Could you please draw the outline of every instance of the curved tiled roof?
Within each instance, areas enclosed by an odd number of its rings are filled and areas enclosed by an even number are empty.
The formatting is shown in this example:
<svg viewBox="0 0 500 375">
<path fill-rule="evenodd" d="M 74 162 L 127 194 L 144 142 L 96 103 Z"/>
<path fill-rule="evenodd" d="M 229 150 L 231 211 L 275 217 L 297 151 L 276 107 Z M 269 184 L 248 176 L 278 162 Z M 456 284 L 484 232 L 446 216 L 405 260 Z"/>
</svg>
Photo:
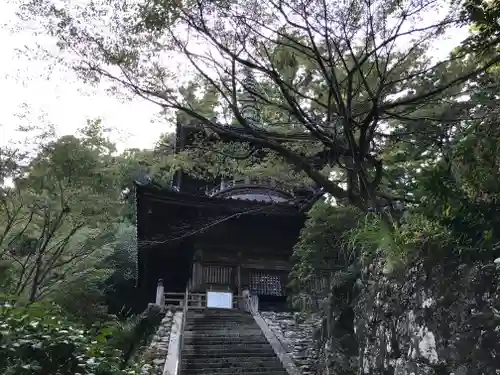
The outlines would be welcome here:
<svg viewBox="0 0 500 375">
<path fill-rule="evenodd" d="M 263 178 L 259 179 L 255 178 L 247 178 L 243 179 L 237 179 L 230 181 L 222 181 L 220 185 L 214 188 L 207 190 L 206 194 L 211 197 L 252 201 L 266 202 L 283 203 L 293 204 L 296 200 L 293 188 L 274 180 L 270 178 Z"/>
</svg>

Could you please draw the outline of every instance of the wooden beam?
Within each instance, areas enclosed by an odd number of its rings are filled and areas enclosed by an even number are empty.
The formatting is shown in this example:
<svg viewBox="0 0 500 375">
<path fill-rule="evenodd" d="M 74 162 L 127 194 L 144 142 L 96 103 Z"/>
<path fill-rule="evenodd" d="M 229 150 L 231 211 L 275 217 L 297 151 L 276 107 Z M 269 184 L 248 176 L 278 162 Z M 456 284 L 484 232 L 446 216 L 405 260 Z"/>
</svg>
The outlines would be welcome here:
<svg viewBox="0 0 500 375">
<path fill-rule="evenodd" d="M 250 201 L 231 199 L 213 198 L 202 196 L 197 196 L 173 192 L 169 192 L 160 194 L 151 192 L 143 192 L 143 200 L 153 203 L 157 203 L 154 211 L 163 210 L 163 208 L 158 207 L 158 203 L 166 206 L 189 207 L 212 211 L 216 211 L 229 213 L 240 212 L 244 212 L 248 211 L 247 215 L 253 216 L 257 215 L 274 216 L 289 216 L 302 217 L 303 215 L 297 208 L 289 204 L 263 203 Z"/>
<path fill-rule="evenodd" d="M 240 296 L 242 291 L 241 284 L 241 267 L 239 264 L 237 267 L 237 287 L 238 295 Z"/>
<path fill-rule="evenodd" d="M 283 271 L 290 272 L 292 268 L 291 263 L 285 260 L 257 259 L 243 260 L 239 263 L 235 258 L 231 259 L 216 259 L 212 258 L 210 259 L 203 259 L 201 263 L 205 266 L 235 267 L 237 272 L 241 272 L 241 269 L 269 270 L 278 271 Z M 241 273 L 239 277 L 241 283 Z"/>
</svg>

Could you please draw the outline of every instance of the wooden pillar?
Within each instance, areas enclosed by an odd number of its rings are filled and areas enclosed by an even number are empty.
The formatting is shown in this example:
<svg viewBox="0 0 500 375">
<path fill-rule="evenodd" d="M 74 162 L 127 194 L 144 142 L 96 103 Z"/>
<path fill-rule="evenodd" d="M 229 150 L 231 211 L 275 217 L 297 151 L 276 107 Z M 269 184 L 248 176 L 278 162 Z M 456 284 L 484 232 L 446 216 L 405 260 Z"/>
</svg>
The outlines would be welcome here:
<svg viewBox="0 0 500 375">
<path fill-rule="evenodd" d="M 240 296 L 242 295 L 242 291 L 241 286 L 242 288 L 241 281 L 241 265 L 239 264 L 238 263 L 236 271 L 237 275 L 237 281 L 236 279 L 237 284 L 237 288 L 238 296 Z"/>
<path fill-rule="evenodd" d="M 242 253 L 240 250 L 237 254 L 237 259 L 236 278 L 237 288 L 238 296 L 241 296 L 242 294 L 241 272 L 242 257 Z"/>
</svg>

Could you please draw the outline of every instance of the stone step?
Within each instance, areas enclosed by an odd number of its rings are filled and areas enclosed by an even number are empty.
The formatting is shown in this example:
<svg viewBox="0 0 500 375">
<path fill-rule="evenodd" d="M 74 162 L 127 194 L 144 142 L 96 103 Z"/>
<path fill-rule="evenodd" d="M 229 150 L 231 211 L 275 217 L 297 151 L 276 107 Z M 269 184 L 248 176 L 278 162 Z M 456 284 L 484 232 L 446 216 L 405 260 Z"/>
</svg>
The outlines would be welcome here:
<svg viewBox="0 0 500 375">
<path fill-rule="evenodd" d="M 262 337 L 263 336 L 262 332 L 255 330 L 248 332 L 221 331 L 190 331 L 184 332 L 184 338 L 198 337 L 207 338 L 213 337 L 213 338 L 217 339 L 222 337 L 226 337 L 231 339 L 236 338 L 242 338 L 246 340 L 250 340 Z"/>
<path fill-rule="evenodd" d="M 255 351 L 241 351 L 235 350 L 231 351 L 227 350 L 214 350 L 210 351 L 206 350 L 193 350 L 190 349 L 183 351 L 183 357 L 184 355 L 188 358 L 198 359 L 209 358 L 234 358 L 238 357 L 245 358 L 245 357 L 252 358 L 276 358 L 274 352 L 269 351 L 265 350 Z"/>
<path fill-rule="evenodd" d="M 250 322 L 254 321 L 253 317 L 249 316 L 250 317 L 235 317 L 237 318 L 229 317 L 211 317 L 187 318 L 186 321 L 189 322 L 209 322 L 207 321 L 214 322 Z"/>
<path fill-rule="evenodd" d="M 236 325 L 234 326 L 205 326 L 201 327 L 193 326 L 185 328 L 184 332 L 220 332 L 229 333 L 233 332 L 237 333 L 254 332 L 263 332 L 258 328 L 254 326 L 246 326 Z"/>
<path fill-rule="evenodd" d="M 253 320 L 253 316 L 249 314 L 244 314 L 246 315 L 187 315 L 186 318 L 187 321 L 204 320 L 210 320 L 217 321 L 224 320 L 229 321 L 227 320 L 236 321 L 246 321 Z"/>
<path fill-rule="evenodd" d="M 236 325 L 240 324 L 249 325 L 253 325 L 255 321 L 253 319 L 251 320 L 246 320 L 248 319 L 242 320 L 222 319 L 218 320 L 208 319 L 200 319 L 198 320 L 186 320 L 186 325 L 207 325 L 211 324 L 222 325 Z"/>
<path fill-rule="evenodd" d="M 206 315 L 219 314 L 243 315 L 249 315 L 249 313 L 238 309 L 234 309 L 212 308 L 203 308 L 205 309 L 191 310 L 189 312 L 190 315 L 202 314 Z"/>
<path fill-rule="evenodd" d="M 202 350 L 206 350 L 211 348 L 219 350 L 229 350 L 233 348 L 240 349 L 244 349 L 244 351 L 252 351 L 256 349 L 260 350 L 267 347 L 267 343 L 263 341 L 255 342 L 246 342 L 245 340 L 235 341 L 200 341 L 196 340 L 187 340 L 183 343 L 185 348 L 191 348 Z"/>
<path fill-rule="evenodd" d="M 187 325 L 196 324 L 202 325 L 201 324 L 207 325 L 211 324 L 222 325 L 229 325 L 246 324 L 250 325 L 254 323 L 254 319 L 234 319 L 228 318 L 230 319 L 187 319 L 186 322 Z"/>
<path fill-rule="evenodd" d="M 229 316 L 221 316 L 223 315 L 215 316 L 217 315 L 209 316 L 187 316 L 186 319 L 188 321 L 210 320 L 215 321 L 249 321 L 254 319 L 252 315 L 248 314 L 249 315 Z"/>
<path fill-rule="evenodd" d="M 188 347 L 183 351 L 183 355 L 185 354 L 191 357 L 195 357 L 199 354 L 204 354 L 208 357 L 215 357 L 219 356 L 226 357 L 232 357 L 238 355 L 245 356 L 243 355 L 254 356 L 272 356 L 275 352 L 266 348 L 260 348 L 251 350 L 233 349 L 228 347 L 224 348 L 212 349 L 206 348 L 192 347 Z"/>
<path fill-rule="evenodd" d="M 243 323 L 231 324 L 226 323 L 218 324 L 209 323 L 207 324 L 202 324 L 196 323 L 198 324 L 186 324 L 185 329 L 186 330 L 196 329 L 197 330 L 211 330 L 218 329 L 235 330 L 239 330 L 241 331 L 247 329 L 255 328 L 255 324 L 241 324 Z"/>
<path fill-rule="evenodd" d="M 211 338 L 205 339 L 198 337 L 194 338 L 188 338 L 183 342 L 187 345 L 202 346 L 206 347 L 207 346 L 216 346 L 225 347 L 232 346 L 240 344 L 247 345 L 263 345 L 265 346 L 269 344 L 263 336 L 261 339 L 248 340 L 240 339 L 241 340 L 233 339 L 225 339 L 223 338 L 219 339 Z"/>
<path fill-rule="evenodd" d="M 201 314 L 195 315 L 197 314 L 189 314 L 185 317 L 189 320 L 194 319 L 212 319 L 216 320 L 221 319 L 236 319 L 234 320 L 243 319 L 253 319 L 253 316 L 250 314 L 204 314 L 206 315 Z"/>
<path fill-rule="evenodd" d="M 287 375 L 287 373 L 284 369 L 274 370 L 263 369 L 262 371 L 259 369 L 255 371 L 251 370 L 246 370 L 238 371 L 242 369 L 235 370 L 231 369 L 187 369 L 182 371 L 182 375 L 231 375 L 235 374 L 242 375 Z"/>
<path fill-rule="evenodd" d="M 270 357 L 248 357 L 244 356 L 238 358 L 232 357 L 221 356 L 212 358 L 208 357 L 199 357 L 194 361 L 189 358 L 182 357 L 182 364 L 188 366 L 199 366 L 200 364 L 204 364 L 211 368 L 214 367 L 219 367 L 223 368 L 229 365 L 237 367 L 242 367 L 253 366 L 259 368 L 268 366 L 272 367 L 277 365 L 281 367 L 281 364 L 277 357 L 274 358 Z"/>
<path fill-rule="evenodd" d="M 195 361 L 197 362 L 184 363 L 183 361 L 181 369 L 185 370 L 194 369 L 232 369 L 236 372 L 240 372 L 238 370 L 243 370 L 259 371 L 260 369 L 273 370 L 280 370 L 282 367 L 280 362 L 272 361 L 268 361 L 260 364 L 256 363 L 240 361 L 241 362 L 215 362 L 217 363 Z"/>
<path fill-rule="evenodd" d="M 187 317 L 239 317 L 252 316 L 250 313 L 239 310 L 189 310 L 188 313 Z"/>
<path fill-rule="evenodd" d="M 188 316 L 186 318 L 187 321 L 250 321 L 254 319 L 252 315 L 249 315 L 245 316 L 190 316 L 192 317 Z"/>
<path fill-rule="evenodd" d="M 195 346 L 201 349 L 211 349 L 209 348 L 218 349 L 242 349 L 244 351 L 262 348 L 268 348 L 272 349 L 268 342 L 263 339 L 258 341 L 250 342 L 244 340 L 240 340 L 236 342 L 222 342 L 220 341 L 214 345 L 214 343 L 210 341 L 197 341 L 196 338 L 189 338 L 184 341 L 184 348 L 187 348 Z"/>
<path fill-rule="evenodd" d="M 185 335 L 184 338 L 185 342 L 194 340 L 203 341 L 211 341 L 236 342 L 234 343 L 243 342 L 267 342 L 263 335 L 251 335 L 253 336 L 245 335 L 239 335 L 235 334 L 229 335 L 205 334 L 195 334 L 193 335 Z"/>
<path fill-rule="evenodd" d="M 245 327 L 247 328 L 254 327 L 256 326 L 252 323 L 254 322 L 246 323 L 237 322 L 229 323 L 223 323 L 225 322 L 217 323 L 210 322 L 206 323 L 198 322 L 194 323 L 190 323 L 188 322 L 185 327 L 188 329 L 192 327 L 198 329 L 213 328 L 211 329 L 218 328 L 233 328 L 237 329 L 239 328 L 241 329 Z"/>
<path fill-rule="evenodd" d="M 263 347 L 272 349 L 268 342 L 263 337 L 261 340 L 255 341 L 238 340 L 232 341 L 222 341 L 216 342 L 214 346 L 212 341 L 198 341 L 196 337 L 192 338 L 187 338 L 184 342 L 184 347 L 187 348 L 191 346 L 195 346 L 206 349 L 214 348 L 227 348 L 244 349 L 244 351 L 250 350 Z"/>
<path fill-rule="evenodd" d="M 244 344 L 223 346 L 221 345 L 217 346 L 207 345 L 193 345 L 189 343 L 185 343 L 183 350 L 183 353 L 191 354 L 198 353 L 203 353 L 208 355 L 217 354 L 221 353 L 227 355 L 231 355 L 235 353 L 247 353 L 251 354 L 268 353 L 274 353 L 273 349 L 270 346 L 261 344 L 254 345 L 250 344 Z"/>
<path fill-rule="evenodd" d="M 250 329 L 257 329 L 254 324 L 230 324 L 226 323 L 222 324 L 201 324 L 186 324 L 185 329 L 186 331 L 191 329 L 200 330 L 216 330 L 214 329 L 223 330 L 235 330 L 244 331 Z"/>
<path fill-rule="evenodd" d="M 243 317 L 197 317 L 187 318 L 186 321 L 191 322 L 201 321 L 226 322 L 250 322 L 254 320 L 252 316 L 247 316 Z"/>
<path fill-rule="evenodd" d="M 182 375 L 287 375 L 274 351 L 252 316 L 248 313 L 224 310 L 214 310 L 209 309 L 202 311 L 188 312 L 184 334 L 184 343 L 180 367 Z"/>
<path fill-rule="evenodd" d="M 214 333 L 199 332 L 201 333 L 189 334 L 185 335 L 184 337 L 186 340 L 196 338 L 194 339 L 199 339 L 202 341 L 212 340 L 219 341 L 217 340 L 234 341 L 239 341 L 243 340 L 251 342 L 257 342 L 262 340 L 267 343 L 264 335 L 262 334 L 245 335 L 245 334 L 218 335 Z"/>
<path fill-rule="evenodd" d="M 215 328 L 222 329 L 238 329 L 242 330 L 246 328 L 255 328 L 255 325 L 251 323 L 217 323 L 198 323 L 200 322 L 193 324 L 186 324 L 185 328 L 188 329 L 191 327 L 198 329 L 217 329 Z"/>
<path fill-rule="evenodd" d="M 222 357 L 226 359 L 251 358 L 257 360 L 259 360 L 271 358 L 275 359 L 277 357 L 273 351 L 253 352 L 223 352 L 209 352 L 203 351 L 199 352 L 195 351 L 183 351 L 182 356 L 183 360 L 203 359 L 216 358 Z"/>
</svg>

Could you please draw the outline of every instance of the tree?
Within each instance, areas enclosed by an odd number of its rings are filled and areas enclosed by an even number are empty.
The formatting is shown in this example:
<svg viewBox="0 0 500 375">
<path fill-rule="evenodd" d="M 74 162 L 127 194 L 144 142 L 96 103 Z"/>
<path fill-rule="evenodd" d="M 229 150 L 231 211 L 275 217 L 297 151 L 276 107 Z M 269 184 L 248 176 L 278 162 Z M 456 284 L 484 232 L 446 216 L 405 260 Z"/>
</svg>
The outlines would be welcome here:
<svg viewBox="0 0 500 375">
<path fill-rule="evenodd" d="M 500 139 L 498 128 L 498 117 L 497 95 L 500 85 L 500 76 L 497 68 L 479 76 L 472 80 L 469 101 L 473 107 L 474 116 L 456 128 L 456 135 L 443 152 L 444 156 L 436 165 L 423 169 L 414 192 L 422 203 L 420 209 L 433 220 L 439 221 L 451 229 L 457 238 L 463 242 L 464 248 L 470 249 L 475 256 L 487 256 L 498 251 L 496 244 L 499 238 L 497 217 L 498 203 L 500 198 L 498 186 L 500 160 L 496 152 Z"/>
<path fill-rule="evenodd" d="M 138 294 L 139 290 L 136 288 L 137 266 L 137 248 L 136 227 L 130 224 L 124 223 L 117 228 L 116 241 L 113 245 L 114 251 L 105 259 L 104 264 L 113 269 L 113 273 L 109 276 L 101 286 L 101 290 L 104 290 L 104 294 L 109 313 L 122 317 L 129 315 L 143 308 L 143 306 L 138 306 L 141 299 Z"/>
<path fill-rule="evenodd" d="M 500 2 L 497 0 L 488 1 L 480 0 L 469 0 L 464 2 L 462 15 L 465 19 L 473 24 L 473 31 L 467 42 L 468 47 L 484 47 L 485 45 L 493 49 L 497 48 L 497 43 L 493 42 L 498 35 L 499 30 Z"/>
<path fill-rule="evenodd" d="M 0 223 L 3 234 L 3 243 L 0 249 L 1 258 L 9 262 L 12 268 L 13 279 L 9 289 L 12 294 L 32 302 L 48 295 L 62 284 L 69 284 L 88 271 L 95 262 L 111 250 L 107 246 L 113 239 L 113 232 L 109 222 L 115 221 L 121 209 L 119 190 L 116 186 L 111 163 L 113 146 L 105 140 L 100 132 L 98 122 L 89 122 L 82 132 L 82 137 L 64 136 L 42 146 L 41 150 L 29 163 L 22 173 L 16 177 L 12 187 L 4 188 L 3 210 Z"/>
<path fill-rule="evenodd" d="M 435 104 L 445 96 L 454 100 L 463 93 L 463 84 L 499 61 L 498 55 L 483 62 L 470 55 L 464 64 L 466 52 L 458 52 L 436 63 L 425 51 L 448 29 L 460 21 L 458 11 L 438 9 L 442 6 L 433 0 L 383 1 L 273 1 L 258 2 L 247 0 L 224 2 L 141 2 L 137 5 L 120 2 L 95 3 L 69 12 L 47 0 L 24 7 L 25 16 L 43 16 L 50 31 L 59 38 L 61 47 L 77 54 L 78 62 L 75 68 L 87 79 L 107 79 L 168 110 L 177 111 L 197 121 L 201 127 L 220 136 L 230 136 L 238 143 L 251 143 L 289 164 L 337 198 L 345 199 L 363 209 L 378 204 L 378 196 L 393 199 L 393 192 L 382 184 L 385 175 L 384 158 L 388 147 L 402 138 L 394 131 L 401 120 L 416 122 L 423 118 L 436 124 L 452 123 L 454 118 L 443 120 L 443 113 L 434 111 Z M 188 87 L 180 87 L 175 73 L 163 64 L 164 55 L 182 55 L 195 77 Z M 250 92 L 261 111 L 260 125 L 244 115 L 240 89 Z M 291 138 L 291 134 L 304 136 L 310 140 L 307 146 L 297 148 L 279 139 Z M 260 89 L 250 88 L 245 78 L 249 70 L 256 74 Z M 315 149 L 323 161 L 317 165 L 304 151 Z M 236 119 L 244 131 L 237 131 L 224 125 Z M 105 14 L 111 16 L 108 23 L 94 26 Z M 453 74 L 442 75 L 443 71 L 459 63 Z M 440 16 L 426 23 L 425 16 L 434 12 Z M 340 178 L 330 180 L 332 168 Z M 439 134 L 431 133 L 429 139 L 436 142 Z M 192 101 L 193 96 L 208 99 Z"/>
</svg>

